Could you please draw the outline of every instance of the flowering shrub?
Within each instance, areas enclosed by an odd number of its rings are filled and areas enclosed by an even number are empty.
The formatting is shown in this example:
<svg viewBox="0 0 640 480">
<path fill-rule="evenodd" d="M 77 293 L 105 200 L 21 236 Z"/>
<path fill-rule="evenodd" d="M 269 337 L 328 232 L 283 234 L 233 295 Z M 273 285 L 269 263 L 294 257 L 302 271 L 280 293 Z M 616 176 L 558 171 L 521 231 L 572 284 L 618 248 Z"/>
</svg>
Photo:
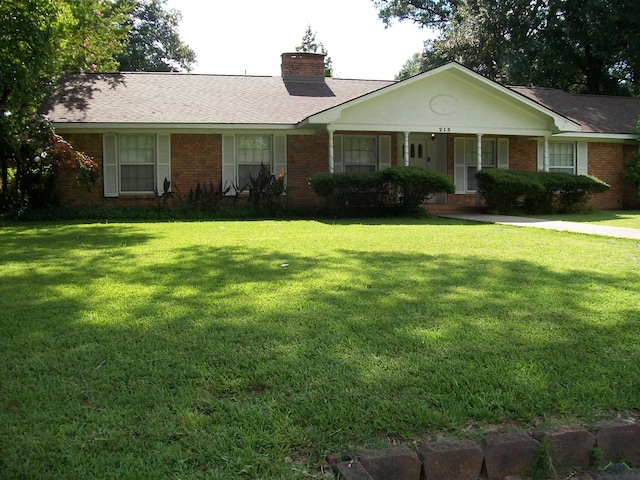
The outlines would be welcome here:
<svg viewBox="0 0 640 480">
<path fill-rule="evenodd" d="M 59 135 L 54 134 L 51 138 L 49 143 L 41 155 L 42 158 L 51 157 L 50 163 L 60 169 L 67 169 L 73 171 L 76 179 L 79 185 L 88 189 L 96 185 L 100 175 L 99 165 L 93 158 L 77 150 L 68 142 Z"/>
</svg>

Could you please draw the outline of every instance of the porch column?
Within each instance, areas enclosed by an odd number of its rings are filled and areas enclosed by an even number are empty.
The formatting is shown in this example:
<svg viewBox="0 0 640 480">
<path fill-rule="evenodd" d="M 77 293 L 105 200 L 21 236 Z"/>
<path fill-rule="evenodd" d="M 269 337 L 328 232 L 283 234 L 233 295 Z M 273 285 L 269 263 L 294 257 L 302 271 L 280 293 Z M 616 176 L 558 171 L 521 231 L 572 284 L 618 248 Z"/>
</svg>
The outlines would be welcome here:
<svg viewBox="0 0 640 480">
<path fill-rule="evenodd" d="M 404 164 L 405 166 L 409 166 L 409 136 L 410 132 L 404 132 Z"/>
<path fill-rule="evenodd" d="M 549 170 L 549 137 L 545 135 L 544 140 L 543 162 L 543 171 L 548 172 Z"/>
<path fill-rule="evenodd" d="M 328 130 L 329 138 L 328 156 L 329 170 L 330 173 L 334 173 L 334 131 L 332 130 Z"/>
<path fill-rule="evenodd" d="M 481 171 L 482 167 L 482 138 L 483 134 L 477 134 L 477 172 Z M 479 188 L 476 185 L 476 206 L 481 206 L 481 196 Z"/>
</svg>

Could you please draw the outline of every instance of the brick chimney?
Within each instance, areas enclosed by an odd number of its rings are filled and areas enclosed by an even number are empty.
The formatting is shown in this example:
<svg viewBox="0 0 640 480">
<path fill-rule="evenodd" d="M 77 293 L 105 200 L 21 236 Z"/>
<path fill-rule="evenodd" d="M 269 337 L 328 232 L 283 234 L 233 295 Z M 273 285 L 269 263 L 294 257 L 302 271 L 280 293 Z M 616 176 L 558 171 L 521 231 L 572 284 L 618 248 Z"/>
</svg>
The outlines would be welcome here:
<svg viewBox="0 0 640 480">
<path fill-rule="evenodd" d="M 310 81 L 324 81 L 325 73 L 324 64 L 325 54 L 318 53 L 298 52 L 292 53 L 283 53 L 281 56 L 282 61 L 281 66 L 282 76 L 284 80 Z"/>
</svg>

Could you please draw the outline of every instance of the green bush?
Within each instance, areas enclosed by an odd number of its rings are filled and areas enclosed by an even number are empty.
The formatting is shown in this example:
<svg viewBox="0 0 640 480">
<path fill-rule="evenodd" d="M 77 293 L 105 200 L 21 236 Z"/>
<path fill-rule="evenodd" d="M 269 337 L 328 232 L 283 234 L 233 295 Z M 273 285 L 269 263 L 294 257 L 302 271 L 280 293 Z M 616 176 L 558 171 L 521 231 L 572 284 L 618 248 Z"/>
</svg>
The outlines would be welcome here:
<svg viewBox="0 0 640 480">
<path fill-rule="evenodd" d="M 481 194 L 484 198 L 487 206 L 490 211 L 500 213 L 512 213 L 518 210 L 519 206 L 519 202 L 524 196 L 532 197 L 536 197 L 544 195 L 545 189 L 544 185 L 538 175 L 534 172 L 500 169 L 482 169 L 475 174 L 478 181 L 478 188 Z"/>
<path fill-rule="evenodd" d="M 456 189 L 450 179 L 443 174 L 421 167 L 413 166 L 407 167 L 401 166 L 386 169 L 378 172 L 366 173 L 331 173 L 327 172 L 314 175 L 309 180 L 310 186 L 316 194 L 324 199 L 326 205 L 330 211 L 346 214 L 363 213 L 372 214 L 397 210 L 404 212 L 414 209 L 420 204 L 439 192 L 453 193 Z"/>
<path fill-rule="evenodd" d="M 397 187 L 401 200 L 401 207 L 408 210 L 414 209 L 419 205 L 425 202 L 438 193 L 443 192 L 451 194 L 455 192 L 455 186 L 451 180 L 445 175 L 436 171 L 416 166 L 409 166 L 407 167 L 395 167 L 389 168 L 380 172 L 387 185 L 390 192 L 394 193 Z"/>
<path fill-rule="evenodd" d="M 574 175 L 557 172 L 533 172 L 498 169 L 485 169 L 476 173 L 480 192 L 484 197 L 489 210 L 501 213 L 510 213 L 520 211 L 532 214 L 559 212 L 575 212 L 583 209 L 591 194 L 604 192 L 610 187 L 597 178 L 585 175 Z"/>
</svg>

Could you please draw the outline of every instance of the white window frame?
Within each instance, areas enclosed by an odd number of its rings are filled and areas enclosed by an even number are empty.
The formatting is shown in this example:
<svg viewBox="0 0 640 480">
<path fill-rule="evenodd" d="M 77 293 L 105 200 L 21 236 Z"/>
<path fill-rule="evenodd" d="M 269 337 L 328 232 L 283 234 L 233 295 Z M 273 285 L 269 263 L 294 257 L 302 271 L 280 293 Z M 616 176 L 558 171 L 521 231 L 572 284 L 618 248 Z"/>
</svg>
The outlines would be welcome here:
<svg viewBox="0 0 640 480">
<path fill-rule="evenodd" d="M 465 190 L 468 192 L 477 192 L 477 181 L 474 176 L 477 170 L 477 138 L 465 138 Z M 494 168 L 498 168 L 498 161 L 497 142 L 495 138 L 484 138 L 481 140 L 482 156 L 482 169 Z M 491 148 L 487 147 L 491 144 Z"/>
<path fill-rule="evenodd" d="M 119 194 L 147 194 L 154 193 L 154 189 L 144 190 L 127 190 L 123 188 L 123 167 L 152 167 L 153 171 L 151 175 L 150 182 L 154 187 L 156 186 L 157 156 L 156 135 L 152 134 L 123 134 L 118 136 L 118 162 Z M 138 139 L 144 136 L 148 140 L 151 147 L 149 151 L 134 147 L 128 150 L 125 140 Z M 127 161 L 129 151 L 133 151 L 133 155 L 144 153 L 150 153 L 151 161 Z"/>
<path fill-rule="evenodd" d="M 164 194 L 165 180 L 169 181 L 169 190 L 171 190 L 171 134 L 160 132 L 126 132 L 120 133 L 106 132 L 102 134 L 103 159 L 102 157 L 103 195 L 107 198 L 116 198 L 122 195 L 145 195 L 157 193 L 160 197 Z M 122 166 L 133 165 L 144 165 L 151 166 L 151 161 L 136 162 L 128 161 L 131 156 L 127 154 L 123 144 L 123 138 L 132 138 L 141 136 L 147 136 L 153 139 L 153 154 L 148 156 L 153 159 L 154 179 L 150 184 L 151 190 L 128 190 L 122 189 Z"/>
<path fill-rule="evenodd" d="M 344 172 L 373 172 L 379 170 L 379 144 L 378 137 L 374 135 L 343 135 L 342 156 L 344 164 Z M 373 142 L 372 148 L 365 150 L 361 148 L 353 148 L 353 142 L 357 141 L 360 143 L 365 140 Z M 359 162 L 360 159 L 355 157 L 360 157 L 363 152 L 370 152 L 372 156 L 367 163 Z M 369 167 L 368 171 L 361 167 Z M 352 148 L 349 147 L 351 143 Z"/>
<path fill-rule="evenodd" d="M 273 135 L 257 134 L 242 134 L 236 136 L 235 142 L 236 146 L 235 157 L 236 158 L 235 177 L 238 188 L 248 187 L 249 177 L 245 181 L 240 179 L 240 168 L 248 166 L 256 167 L 256 172 L 252 175 L 255 179 L 261 165 L 268 165 L 272 174 L 273 173 L 274 159 L 274 140 Z M 260 138 L 268 139 L 268 149 L 248 148 L 247 141 L 255 141 Z"/>
<path fill-rule="evenodd" d="M 548 168 L 549 172 L 562 172 L 572 174 L 576 174 L 578 165 L 577 156 L 577 144 L 574 142 L 549 142 L 549 161 Z M 571 156 L 571 165 L 558 165 L 558 160 L 569 155 Z M 561 148 L 567 150 L 563 152 L 559 151 Z"/>
</svg>

